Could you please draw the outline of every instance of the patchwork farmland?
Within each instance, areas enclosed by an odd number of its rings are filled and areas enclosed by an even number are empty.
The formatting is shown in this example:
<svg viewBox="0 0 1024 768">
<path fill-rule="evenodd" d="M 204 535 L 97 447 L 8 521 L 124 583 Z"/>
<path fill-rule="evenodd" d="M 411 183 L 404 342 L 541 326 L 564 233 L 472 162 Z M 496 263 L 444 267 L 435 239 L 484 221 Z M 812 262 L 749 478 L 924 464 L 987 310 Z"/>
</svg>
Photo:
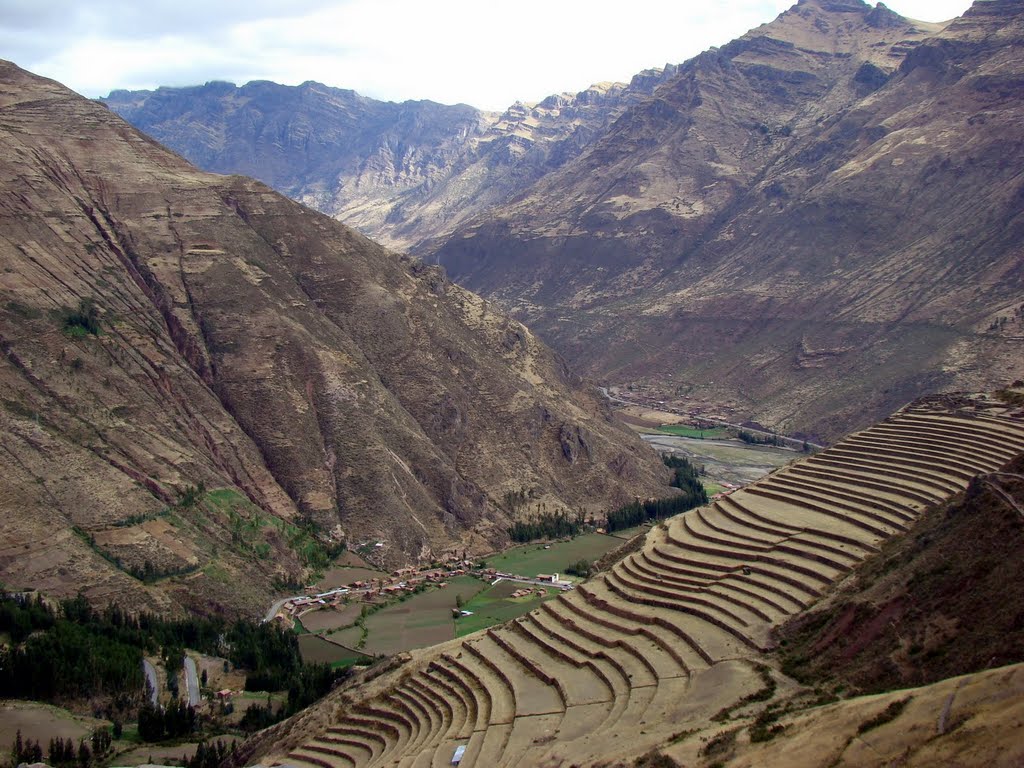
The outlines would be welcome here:
<svg viewBox="0 0 1024 768">
<path fill-rule="evenodd" d="M 394 673 L 328 699 L 321 707 L 331 722 L 289 734 L 284 752 L 263 756 L 263 764 L 319 768 L 449 765 L 457 748 L 464 747 L 462 766 L 584 765 L 634 754 L 666 743 L 679 728 L 708 728 L 716 713 L 738 707 L 761 691 L 766 677 L 782 686 L 786 681 L 764 666 L 764 653 L 772 648 L 771 629 L 812 604 L 891 536 L 910 527 L 922 511 L 964 489 L 975 475 L 995 471 L 1024 449 L 1024 421 L 1004 407 L 948 396 L 920 400 L 880 423 L 707 506 L 676 517 L 649 531 L 644 546 L 595 578 L 511 622 L 420 653 Z"/>
</svg>

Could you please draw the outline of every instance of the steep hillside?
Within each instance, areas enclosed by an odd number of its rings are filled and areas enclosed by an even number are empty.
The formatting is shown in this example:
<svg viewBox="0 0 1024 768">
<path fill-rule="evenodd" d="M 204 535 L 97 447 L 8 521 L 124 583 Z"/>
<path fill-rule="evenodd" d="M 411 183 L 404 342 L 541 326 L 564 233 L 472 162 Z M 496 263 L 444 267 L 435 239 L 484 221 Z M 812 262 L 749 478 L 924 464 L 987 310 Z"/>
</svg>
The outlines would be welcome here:
<svg viewBox="0 0 1024 768">
<path fill-rule="evenodd" d="M 620 766 L 669 765 L 659 753 L 677 754 L 682 765 L 721 765 L 737 748 L 755 745 L 747 765 L 855 765 L 867 755 L 921 754 L 923 760 L 939 755 L 1020 753 L 1011 725 L 1021 712 L 1021 669 L 967 681 L 955 709 L 948 695 L 961 681 L 919 693 L 921 701 L 906 707 L 906 722 L 937 721 L 943 699 L 948 716 L 940 730 L 883 728 L 904 713 L 901 704 L 886 712 L 892 699 L 864 699 L 821 708 L 836 698 L 829 689 L 804 687 L 777 669 L 773 629 L 806 612 L 938 504 L 943 503 L 1024 453 L 1024 412 L 984 397 L 948 396 L 919 400 L 871 427 L 706 506 L 669 519 L 647 533 L 643 542 L 611 567 L 528 614 L 504 624 L 367 669 L 313 707 L 249 742 L 236 757 L 236 763 L 325 768 L 447 764 L 460 746 L 468 766 Z M 959 646 L 974 636 L 967 630 L 951 642 L 945 674 L 983 669 L 965 648 L 965 667 L 956 667 Z M 1001 602 L 977 600 L 976 621 L 1003 627 Z M 1007 637 L 1007 653 L 989 663 L 1022 662 L 1021 649 Z M 972 560 L 995 560 L 1011 550 L 999 544 Z M 1021 585 L 1011 582 L 1012 602 L 1016 604 Z M 992 540 L 975 541 L 980 550 Z"/>
<path fill-rule="evenodd" d="M 465 105 L 446 106 L 427 101 L 390 104 L 312 82 L 293 87 L 258 81 L 239 87 L 226 83 L 211 83 L 197 87 L 113 92 L 103 101 L 123 118 L 208 171 L 252 175 L 293 198 L 340 219 L 388 245 L 408 247 L 445 234 L 476 213 L 505 202 L 545 174 L 577 156 L 587 144 L 596 139 L 625 108 L 647 96 L 676 70 L 672 65 L 638 74 L 629 84 L 600 83 L 576 94 L 555 94 L 537 104 L 516 103 L 502 114 L 485 113 Z"/>
<path fill-rule="evenodd" d="M 1024 30 L 1020 3 L 982 0 L 943 31 L 858 2 L 802 1 L 775 21 L 689 62 L 651 99 L 628 111 L 578 159 L 540 182 L 521 199 L 462 230 L 433 254 L 458 280 L 511 306 L 569 358 L 614 383 L 647 379 L 665 391 L 727 402 L 768 424 L 834 438 L 927 390 L 997 386 L 1022 375 L 1021 189 L 1020 44 Z"/>
<path fill-rule="evenodd" d="M 0 475 L 0 578 L 8 588 L 37 587 L 57 596 L 83 589 L 90 598 L 170 610 L 193 603 L 262 612 L 273 583 L 295 582 L 318 545 L 368 542 L 385 563 L 428 557 L 450 548 L 486 549 L 505 539 L 504 495 L 519 490 L 548 507 L 604 506 L 657 491 L 663 470 L 653 453 L 613 423 L 598 393 L 584 386 L 529 331 L 431 269 L 399 256 L 246 178 L 204 175 L 100 106 L 5 62 L 0 67 L 0 179 L 0 346 L 3 350 Z"/>
</svg>

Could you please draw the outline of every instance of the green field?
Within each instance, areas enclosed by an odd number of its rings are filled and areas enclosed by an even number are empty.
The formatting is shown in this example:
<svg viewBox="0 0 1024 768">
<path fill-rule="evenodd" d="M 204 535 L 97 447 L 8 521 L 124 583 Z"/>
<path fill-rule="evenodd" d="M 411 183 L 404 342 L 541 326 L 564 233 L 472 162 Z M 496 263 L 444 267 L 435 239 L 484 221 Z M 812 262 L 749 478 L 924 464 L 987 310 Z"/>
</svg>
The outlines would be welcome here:
<svg viewBox="0 0 1024 768">
<path fill-rule="evenodd" d="M 299 646 L 303 661 L 307 663 L 327 663 L 333 666 L 346 666 L 366 658 L 363 654 L 341 647 L 318 636 L 312 635 L 304 635 L 299 637 Z"/>
<path fill-rule="evenodd" d="M 303 614 L 301 618 L 297 620 L 307 631 L 321 635 L 325 631 L 343 628 L 352 625 L 360 616 L 362 604 L 358 603 L 352 603 L 343 606 L 339 609 L 325 608 Z"/>
<path fill-rule="evenodd" d="M 457 635 L 462 636 L 515 618 L 535 608 L 545 601 L 554 598 L 560 593 L 557 589 L 545 588 L 545 597 L 533 595 L 522 598 L 513 599 L 509 596 L 520 587 L 531 586 L 507 580 L 503 580 L 482 591 L 463 606 L 463 610 L 470 611 L 473 615 L 460 617 L 456 622 Z"/>
<path fill-rule="evenodd" d="M 656 428 L 660 432 L 673 435 L 698 439 L 721 439 L 731 437 L 730 430 L 724 427 L 718 427 L 702 429 L 678 425 L 662 425 Z"/>
<path fill-rule="evenodd" d="M 428 590 L 378 610 L 366 617 L 365 622 L 368 632 L 363 650 L 372 654 L 391 654 L 444 642 L 455 638 L 455 623 L 451 612 L 457 605 L 456 598 L 459 594 L 468 603 L 477 593 L 486 588 L 486 584 L 471 576 L 461 576 L 451 579 L 445 588 Z"/>
<path fill-rule="evenodd" d="M 554 542 L 548 545 L 533 543 L 513 548 L 500 554 L 489 556 L 486 560 L 488 567 L 494 568 L 498 571 L 529 577 L 534 577 L 542 573 L 548 574 L 558 573 L 563 575 L 566 567 L 582 559 L 593 562 L 608 552 L 622 545 L 622 540 L 618 537 L 595 533 L 582 535 L 567 541 Z"/>
</svg>

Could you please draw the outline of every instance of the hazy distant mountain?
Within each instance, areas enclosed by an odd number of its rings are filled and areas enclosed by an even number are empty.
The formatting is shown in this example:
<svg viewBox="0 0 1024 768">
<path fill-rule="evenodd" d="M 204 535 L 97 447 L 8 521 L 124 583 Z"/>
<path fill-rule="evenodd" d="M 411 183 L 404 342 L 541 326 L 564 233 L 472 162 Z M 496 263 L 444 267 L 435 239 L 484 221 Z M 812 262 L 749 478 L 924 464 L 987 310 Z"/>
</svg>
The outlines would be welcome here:
<svg viewBox="0 0 1024 768">
<path fill-rule="evenodd" d="M 674 66 L 639 73 L 628 85 L 601 82 L 580 93 L 553 95 L 535 105 L 517 103 L 503 113 L 486 113 L 464 105 L 446 106 L 427 101 L 396 103 L 382 102 L 312 82 L 295 87 L 255 81 L 240 87 L 216 82 L 189 88 L 161 88 L 154 91 L 114 91 L 104 102 L 126 120 L 208 171 L 251 175 L 298 200 L 338 218 L 386 244 L 407 247 L 447 233 L 474 214 L 507 201 L 546 174 L 575 157 L 628 106 L 647 96 L 676 70 Z"/>
<path fill-rule="evenodd" d="M 614 425 L 599 393 L 583 386 L 526 328 L 445 279 L 440 270 L 392 254 L 329 218 L 306 209 L 250 179 L 207 175 L 142 135 L 101 106 L 5 62 L 0 65 L 0 122 L 3 201 L 0 211 L 0 370 L 2 450 L 0 457 L 0 579 L 9 588 L 36 587 L 56 596 L 83 590 L 93 600 L 115 598 L 127 608 L 173 609 L 194 604 L 255 612 L 266 608 L 273 583 L 298 581 L 314 537 L 340 536 L 390 563 L 434 556 L 448 550 L 486 550 L 506 541 L 512 492 L 548 509 L 608 506 L 658 491 L 663 466 L 635 436 Z"/>
</svg>

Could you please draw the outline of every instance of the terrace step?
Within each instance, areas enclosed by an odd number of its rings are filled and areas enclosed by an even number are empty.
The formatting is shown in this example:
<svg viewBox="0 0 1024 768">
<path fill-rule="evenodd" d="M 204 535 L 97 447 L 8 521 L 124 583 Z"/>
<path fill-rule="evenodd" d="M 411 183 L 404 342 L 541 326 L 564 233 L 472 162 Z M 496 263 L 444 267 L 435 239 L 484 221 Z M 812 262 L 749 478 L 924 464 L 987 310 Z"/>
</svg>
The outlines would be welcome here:
<svg viewBox="0 0 1024 768">
<path fill-rule="evenodd" d="M 823 521 L 818 517 L 811 518 L 804 516 L 802 526 L 787 524 L 787 538 L 798 537 L 809 546 L 857 550 L 866 553 L 878 552 L 877 547 L 872 544 L 860 529 L 842 530 L 830 520 Z M 766 526 L 781 525 L 772 509 L 766 507 L 759 499 L 753 498 L 748 499 L 744 492 L 738 491 L 729 496 L 718 500 L 714 510 L 737 525 L 760 529 Z M 815 522 L 828 524 L 819 526 Z"/>
<path fill-rule="evenodd" d="M 869 494 L 918 511 L 938 503 L 944 497 L 933 491 L 924 491 L 911 489 L 906 486 L 895 487 L 891 484 L 880 481 L 873 475 L 846 469 L 816 465 L 807 462 L 786 468 L 787 474 L 794 475 L 825 486 L 836 487 L 856 493 Z"/>
<path fill-rule="evenodd" d="M 838 542 L 877 546 L 878 542 L 886 539 L 902 530 L 901 526 L 884 524 L 844 515 L 832 510 L 824 510 L 818 505 L 814 505 L 799 496 L 785 497 L 779 492 L 772 491 L 757 493 L 750 487 L 730 495 L 730 502 L 767 519 L 785 519 L 820 538 L 831 538 L 834 544 Z"/>
<path fill-rule="evenodd" d="M 472 685 L 474 681 L 480 686 L 480 690 L 487 696 L 490 703 L 489 716 L 489 725 L 511 723 L 516 713 L 516 703 L 514 690 L 502 671 L 494 665 L 493 661 L 483 656 L 473 642 L 468 641 L 463 644 L 461 658 L 448 656 L 450 663 L 464 670 L 471 676 L 466 679 Z"/>
<path fill-rule="evenodd" d="M 416 676 L 409 680 L 408 686 L 427 704 L 433 707 L 434 711 L 439 712 L 441 717 L 442 727 L 438 732 L 445 738 L 456 738 L 465 725 L 465 711 L 462 707 L 457 697 L 449 697 L 440 695 L 433 687 L 429 680 L 421 671 Z"/>
<path fill-rule="evenodd" d="M 902 426 L 881 422 L 866 430 L 862 434 L 881 435 L 888 439 L 926 444 L 937 450 L 954 450 L 969 457 L 974 451 L 1004 463 L 1018 453 L 1011 444 L 990 433 L 970 435 L 966 441 L 963 434 L 955 426 L 918 423 Z"/>
<path fill-rule="evenodd" d="M 384 752 L 388 745 L 387 739 L 374 730 L 368 730 L 362 727 L 351 724 L 346 720 L 346 724 L 328 727 L 325 733 L 317 738 L 327 742 L 340 744 L 351 743 L 361 745 L 369 754 L 371 760 L 379 756 Z"/>
<path fill-rule="evenodd" d="M 965 485 L 975 473 L 968 467 L 957 461 L 953 461 L 951 457 L 940 463 L 924 458 L 913 452 L 885 447 L 877 443 L 868 447 L 852 441 L 844 441 L 824 452 L 831 457 L 840 456 L 873 462 L 885 466 L 897 466 L 902 470 L 915 473 L 939 486 L 954 490 Z"/>
<path fill-rule="evenodd" d="M 690 515 L 682 515 L 683 521 L 675 526 L 669 525 L 666 537 L 667 542 L 685 550 L 701 552 L 713 556 L 721 555 L 736 559 L 759 559 L 767 562 L 788 563 L 797 568 L 809 568 L 816 571 L 820 564 L 840 572 L 848 571 L 858 559 L 841 549 L 827 545 L 814 546 L 798 539 L 795 534 L 775 542 L 772 546 L 755 547 L 749 544 L 716 543 L 715 539 L 709 539 L 707 530 L 691 521 L 685 520 Z"/>
<path fill-rule="evenodd" d="M 400 752 L 408 743 L 411 737 L 411 728 L 404 719 L 400 720 L 392 713 L 367 704 L 361 704 L 353 707 L 346 717 L 347 721 L 353 723 L 365 722 L 367 727 L 382 735 L 389 741 L 384 751 L 385 754 Z"/>
<path fill-rule="evenodd" d="M 897 430 L 891 432 L 875 429 L 869 429 L 850 436 L 843 441 L 866 447 L 876 445 L 897 450 L 911 451 L 920 456 L 940 462 L 948 458 L 956 459 L 968 467 L 977 467 L 981 464 L 987 467 L 998 467 L 1014 456 L 1010 451 L 998 451 L 973 441 L 966 447 L 961 447 L 924 436 L 917 432 L 913 433 Z"/>
<path fill-rule="evenodd" d="M 982 416 L 968 417 L 960 415 L 928 413 L 910 410 L 903 412 L 887 419 L 886 423 L 908 425 L 923 423 L 929 425 L 951 425 L 959 428 L 959 439 L 963 443 L 968 435 L 984 440 L 999 437 L 1015 448 L 1015 453 L 1024 450 L 1024 431 L 1019 424 L 1009 420 Z"/>
<path fill-rule="evenodd" d="M 657 681 L 679 676 L 689 677 L 689 668 L 682 654 L 667 640 L 663 629 L 622 622 L 619 618 L 599 610 L 575 592 L 540 606 L 554 617 L 570 625 L 589 640 L 596 643 L 607 643 L 623 649 L 649 668 L 651 674 Z"/>
<path fill-rule="evenodd" d="M 409 678 L 396 690 L 396 694 L 401 695 L 405 700 L 414 704 L 421 716 L 426 718 L 425 742 L 428 743 L 446 733 L 451 721 L 446 718 L 446 712 L 438 710 L 433 702 L 424 696 L 414 683 L 414 678 Z"/>
<path fill-rule="evenodd" d="M 681 574 L 696 579 L 698 585 L 717 581 L 724 575 L 747 569 L 765 574 L 816 595 L 820 593 L 819 585 L 828 585 L 844 570 L 819 563 L 809 562 L 795 562 L 787 556 L 778 557 L 766 554 L 722 551 L 714 555 L 707 552 L 696 552 L 690 548 L 669 543 L 662 545 L 655 545 L 651 548 L 661 559 L 674 563 Z"/>
<path fill-rule="evenodd" d="M 503 760 L 499 764 L 508 768 L 534 768 L 537 764 L 533 762 L 539 745 L 546 744 L 545 740 L 560 735 L 560 728 L 565 714 L 558 715 L 538 715 L 517 717 L 503 751 Z"/>
<path fill-rule="evenodd" d="M 863 455 L 855 457 L 830 450 L 814 456 L 814 465 L 818 467 L 842 469 L 859 472 L 878 479 L 890 478 L 912 488 L 937 495 L 943 499 L 956 492 L 960 486 L 955 483 L 941 479 L 921 471 L 881 460 L 873 460 Z"/>
<path fill-rule="evenodd" d="M 476 701 L 464 688 L 454 685 L 442 674 L 437 670 L 432 662 L 423 673 L 424 678 L 430 681 L 431 687 L 448 700 L 453 709 L 461 712 L 457 718 L 453 718 L 453 722 L 458 722 L 459 726 L 455 732 L 455 738 L 467 739 L 478 726 Z"/>
<path fill-rule="evenodd" d="M 513 728 L 513 722 L 503 724 L 492 724 L 484 732 L 484 737 L 476 760 L 469 763 L 469 768 L 492 768 L 504 765 L 505 748 Z"/>
<path fill-rule="evenodd" d="M 615 697 L 615 687 L 608 673 L 591 659 L 582 660 L 568 648 L 561 648 L 526 619 L 521 618 L 514 621 L 503 631 L 496 631 L 516 650 L 534 663 L 557 681 L 557 687 L 562 691 L 566 708 L 582 704 L 613 701 Z"/>
<path fill-rule="evenodd" d="M 395 712 L 403 714 L 409 722 L 411 727 L 411 737 L 406 746 L 406 752 L 418 752 L 431 734 L 429 716 L 419 711 L 418 706 L 410 702 L 399 687 L 391 691 L 383 697 L 382 705 L 390 706 Z"/>
<path fill-rule="evenodd" d="M 728 604 L 732 610 L 752 615 L 746 621 L 773 621 L 790 615 L 794 610 L 788 610 L 781 605 L 781 599 L 765 590 L 754 590 L 745 585 L 734 583 L 725 578 L 707 585 L 695 586 L 684 580 L 677 579 L 672 573 L 670 568 L 663 567 L 661 562 L 644 551 L 633 556 L 632 566 L 638 569 L 649 579 L 653 579 L 680 595 L 689 595 L 704 596 L 710 599 Z"/>
<path fill-rule="evenodd" d="M 742 633 L 739 629 L 704 612 L 693 610 L 685 611 L 677 609 L 671 602 L 652 598 L 617 581 L 609 572 L 589 585 L 588 590 L 593 594 L 606 597 L 607 602 L 628 602 L 631 613 L 653 620 L 658 619 L 676 630 L 681 642 L 691 647 L 702 657 L 713 663 L 720 660 L 749 654 L 751 650 L 759 650 L 760 646 Z"/>
<path fill-rule="evenodd" d="M 810 605 L 810 594 L 795 589 L 792 584 L 784 583 L 780 584 L 773 574 L 748 568 L 749 573 L 744 572 L 742 566 L 739 570 L 720 575 L 713 580 L 696 582 L 691 578 L 677 573 L 675 564 L 669 559 L 664 558 L 657 549 L 644 550 L 643 557 L 674 583 L 679 584 L 681 588 L 707 590 L 726 591 L 751 598 L 758 598 L 769 609 L 774 609 L 787 616 Z"/>
<path fill-rule="evenodd" d="M 788 471 L 775 473 L 766 483 L 770 486 L 781 486 L 796 493 L 810 493 L 822 498 L 837 499 L 861 508 L 871 509 L 881 514 L 907 521 L 917 518 L 913 510 L 906 505 L 868 495 L 863 492 L 859 494 L 839 486 L 817 482 Z"/>
<path fill-rule="evenodd" d="M 652 685 L 657 682 L 657 673 L 651 664 L 638 653 L 634 647 L 624 642 L 616 644 L 604 637 L 599 642 L 583 631 L 578 625 L 545 605 L 541 609 L 533 611 L 527 615 L 530 620 L 542 628 L 558 642 L 572 649 L 582 656 L 597 660 L 601 659 L 614 668 L 626 687 Z"/>
<path fill-rule="evenodd" d="M 334 757 L 320 754 L 312 754 L 303 746 L 291 751 L 287 753 L 287 757 L 290 763 L 296 764 L 300 766 L 309 766 L 312 768 L 357 768 L 357 763 L 349 757 L 343 756 Z"/>
<path fill-rule="evenodd" d="M 681 666 L 689 672 L 702 669 L 717 662 L 687 632 L 676 623 L 667 620 L 663 611 L 655 611 L 646 606 L 625 604 L 615 595 L 610 592 L 602 579 L 593 579 L 577 586 L 573 593 L 584 601 L 588 610 L 594 611 L 595 620 L 608 616 L 625 626 L 633 625 L 638 632 L 652 638 L 652 642 L 657 642 L 678 658 Z"/>
<path fill-rule="evenodd" d="M 474 676 L 471 670 L 461 665 L 445 653 L 432 663 L 431 667 L 454 686 L 462 690 L 468 701 L 471 701 L 475 712 L 475 719 L 474 730 L 485 727 L 490 720 L 491 712 L 491 695 L 482 682 Z M 473 679 L 471 684 L 467 678 Z"/>
<path fill-rule="evenodd" d="M 514 693 L 514 716 L 545 714 L 564 711 L 564 694 L 549 680 L 536 676 L 528 663 L 524 663 L 501 645 L 501 641 L 496 641 L 491 633 L 467 644 L 480 661 L 491 664 L 496 675 L 503 675 Z"/>
<path fill-rule="evenodd" d="M 744 489 L 747 494 L 783 502 L 816 514 L 821 517 L 828 518 L 858 528 L 876 536 L 885 538 L 906 529 L 908 521 L 889 518 L 867 510 L 853 511 L 848 506 L 842 507 L 839 502 L 829 503 L 812 499 L 809 495 L 760 484 L 754 484 Z M 822 520 L 818 527 L 823 527 L 828 524 Z"/>
<path fill-rule="evenodd" d="M 644 564 L 643 560 L 639 555 L 634 554 L 620 562 L 616 567 L 615 576 L 624 582 L 649 593 L 685 604 L 698 606 L 730 624 L 746 627 L 769 619 L 768 615 L 758 608 L 734 596 L 726 596 L 710 592 L 704 588 L 682 588 L 661 575 L 657 570 Z"/>
<path fill-rule="evenodd" d="M 329 738 L 321 736 L 304 743 L 301 748 L 307 752 L 314 752 L 329 759 L 338 758 L 351 761 L 355 765 L 363 765 L 369 762 L 374 756 L 374 751 L 366 744 L 342 737 L 334 738 Z"/>
</svg>

